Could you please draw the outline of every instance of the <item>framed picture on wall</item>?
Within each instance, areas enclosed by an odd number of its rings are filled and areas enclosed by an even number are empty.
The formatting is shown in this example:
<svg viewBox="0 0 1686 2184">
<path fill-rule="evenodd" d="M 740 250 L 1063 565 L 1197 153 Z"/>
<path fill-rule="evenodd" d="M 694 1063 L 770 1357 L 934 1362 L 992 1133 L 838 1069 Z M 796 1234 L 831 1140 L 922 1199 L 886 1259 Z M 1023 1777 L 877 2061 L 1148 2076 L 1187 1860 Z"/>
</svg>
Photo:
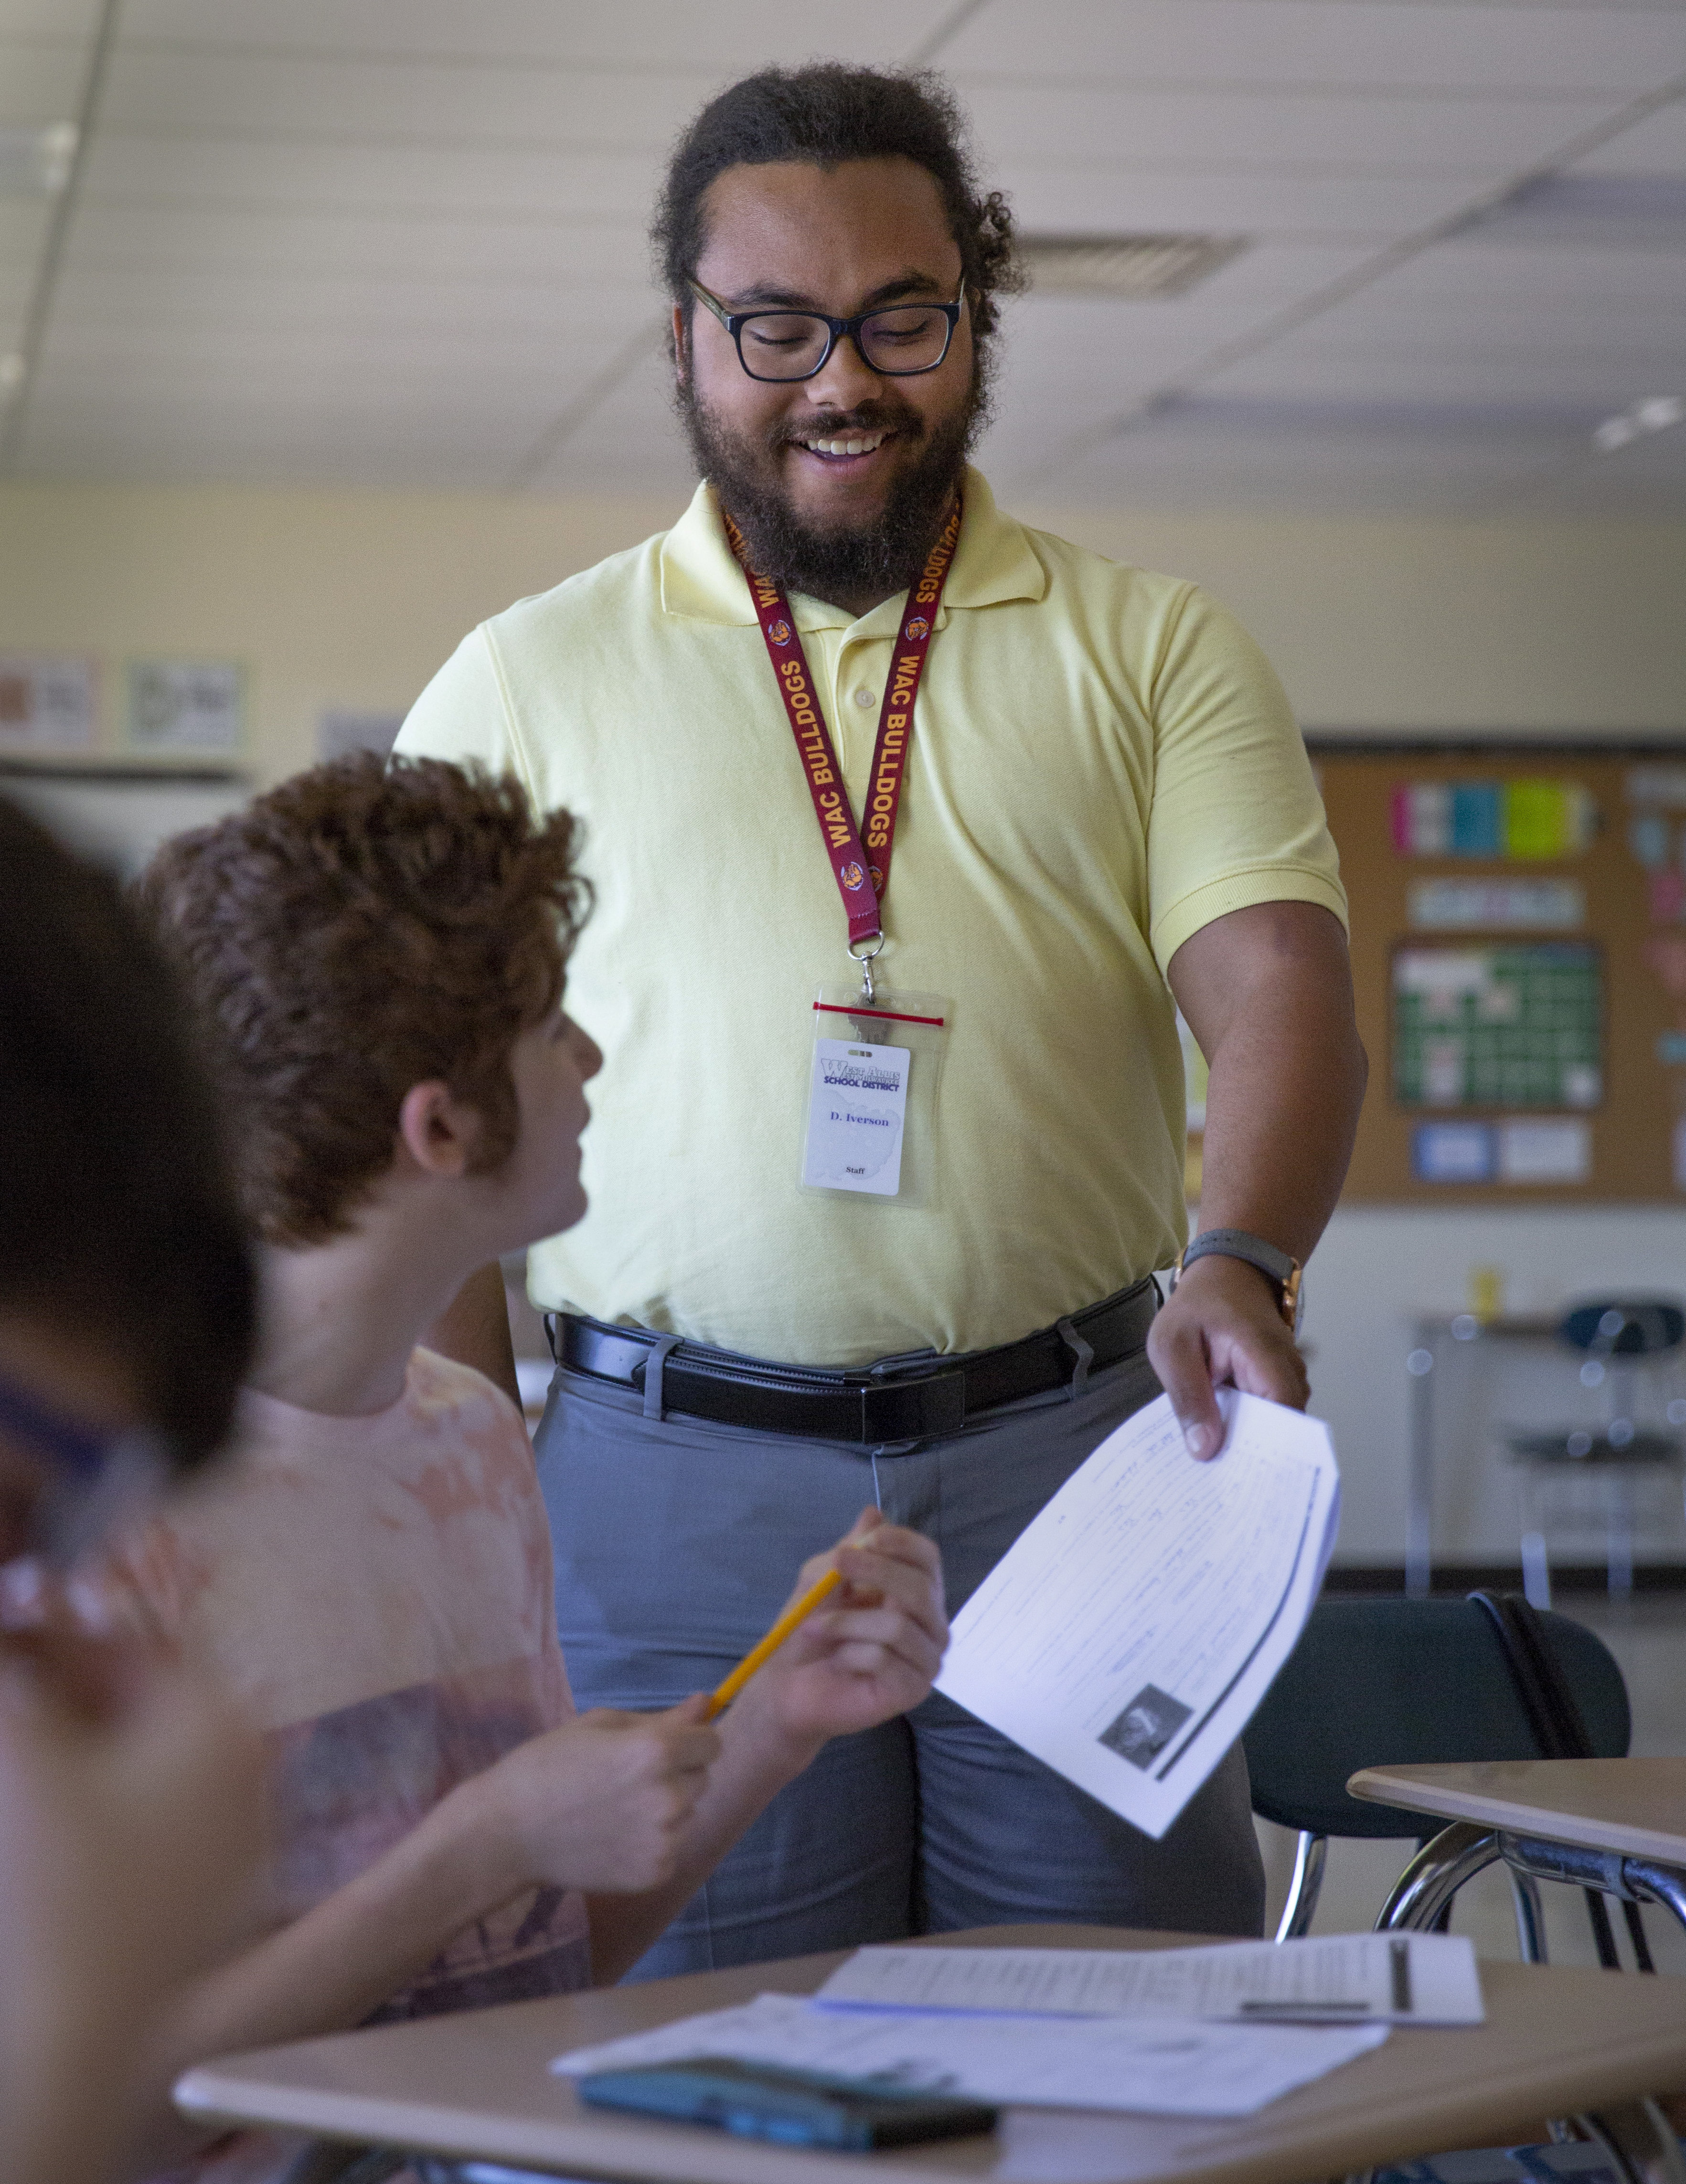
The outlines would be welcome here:
<svg viewBox="0 0 1686 2184">
<path fill-rule="evenodd" d="M 211 660 L 145 660 L 128 663 L 126 736 L 131 748 L 153 755 L 173 753 L 232 756 L 242 751 L 245 729 L 245 671 L 237 662 Z"/>
</svg>

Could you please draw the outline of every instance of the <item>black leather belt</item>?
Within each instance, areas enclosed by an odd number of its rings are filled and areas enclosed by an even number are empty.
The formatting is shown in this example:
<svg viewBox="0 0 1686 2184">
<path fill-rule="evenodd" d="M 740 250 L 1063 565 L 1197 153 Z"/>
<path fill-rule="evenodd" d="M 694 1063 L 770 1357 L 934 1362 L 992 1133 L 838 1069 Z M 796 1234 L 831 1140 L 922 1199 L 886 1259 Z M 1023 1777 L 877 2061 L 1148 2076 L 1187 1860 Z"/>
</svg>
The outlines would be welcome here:
<svg viewBox="0 0 1686 2184">
<path fill-rule="evenodd" d="M 969 1419 L 1008 1403 L 1065 1387 L 1078 1393 L 1088 1373 L 1139 1353 L 1160 1299 L 1150 1279 L 1011 1344 L 949 1358 L 926 1353 L 884 1360 L 865 1368 L 825 1370 L 787 1367 L 683 1340 L 667 1348 L 661 1366 L 661 1409 L 734 1426 L 871 1446 L 954 1435 Z M 568 1370 L 642 1390 L 650 1354 L 664 1339 L 648 1330 L 600 1323 L 583 1316 L 548 1312 L 543 1318 L 554 1359 Z"/>
</svg>

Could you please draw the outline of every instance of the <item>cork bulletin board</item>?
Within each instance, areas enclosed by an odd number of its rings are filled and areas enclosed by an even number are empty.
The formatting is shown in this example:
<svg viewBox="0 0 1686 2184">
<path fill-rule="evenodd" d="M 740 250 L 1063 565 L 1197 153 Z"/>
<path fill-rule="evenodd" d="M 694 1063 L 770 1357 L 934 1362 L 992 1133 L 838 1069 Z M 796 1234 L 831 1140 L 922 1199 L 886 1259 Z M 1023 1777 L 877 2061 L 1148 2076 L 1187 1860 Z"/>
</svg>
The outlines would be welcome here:
<svg viewBox="0 0 1686 2184">
<path fill-rule="evenodd" d="M 1344 1195 L 1347 1202 L 1686 1201 L 1686 747 L 1345 743 L 1308 737 L 1350 900 L 1352 956 L 1360 1027 L 1371 1061 L 1370 1088 Z"/>
</svg>

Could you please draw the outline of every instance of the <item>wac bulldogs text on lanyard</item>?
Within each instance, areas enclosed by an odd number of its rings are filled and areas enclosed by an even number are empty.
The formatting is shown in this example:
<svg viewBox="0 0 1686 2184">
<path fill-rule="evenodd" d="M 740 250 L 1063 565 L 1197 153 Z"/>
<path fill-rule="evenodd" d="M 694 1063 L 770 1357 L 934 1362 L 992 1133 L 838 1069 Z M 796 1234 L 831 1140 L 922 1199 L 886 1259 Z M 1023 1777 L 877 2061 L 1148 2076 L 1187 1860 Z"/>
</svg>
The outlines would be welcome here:
<svg viewBox="0 0 1686 2184">
<path fill-rule="evenodd" d="M 918 582 L 909 594 L 884 695 L 872 761 L 864 836 L 857 828 L 832 739 L 815 697 L 812 677 L 782 588 L 751 568 L 743 536 L 729 516 L 724 517 L 728 539 L 743 568 L 809 784 L 823 842 L 848 916 L 849 949 L 882 937 L 879 901 L 886 889 L 916 697 L 944 584 L 959 535 L 962 506 L 958 496 Z"/>
</svg>

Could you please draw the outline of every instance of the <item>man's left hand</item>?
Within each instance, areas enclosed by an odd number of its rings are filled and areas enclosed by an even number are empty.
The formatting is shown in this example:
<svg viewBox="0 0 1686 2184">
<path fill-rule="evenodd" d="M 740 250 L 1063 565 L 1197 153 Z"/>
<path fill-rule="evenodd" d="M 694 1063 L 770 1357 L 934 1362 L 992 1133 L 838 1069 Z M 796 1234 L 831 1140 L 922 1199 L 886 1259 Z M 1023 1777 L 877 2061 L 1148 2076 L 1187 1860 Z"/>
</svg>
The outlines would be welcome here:
<svg viewBox="0 0 1686 2184">
<path fill-rule="evenodd" d="M 1305 1409 L 1310 1392 L 1303 1359 L 1282 1314 L 1275 1284 L 1248 1262 L 1210 1252 L 1190 1266 L 1152 1323 L 1147 1343 L 1148 1356 L 1182 1425 L 1190 1454 L 1203 1460 L 1216 1454 L 1223 1443 L 1224 1426 L 1214 1390 L 1224 1383 L 1297 1409 Z"/>
</svg>

